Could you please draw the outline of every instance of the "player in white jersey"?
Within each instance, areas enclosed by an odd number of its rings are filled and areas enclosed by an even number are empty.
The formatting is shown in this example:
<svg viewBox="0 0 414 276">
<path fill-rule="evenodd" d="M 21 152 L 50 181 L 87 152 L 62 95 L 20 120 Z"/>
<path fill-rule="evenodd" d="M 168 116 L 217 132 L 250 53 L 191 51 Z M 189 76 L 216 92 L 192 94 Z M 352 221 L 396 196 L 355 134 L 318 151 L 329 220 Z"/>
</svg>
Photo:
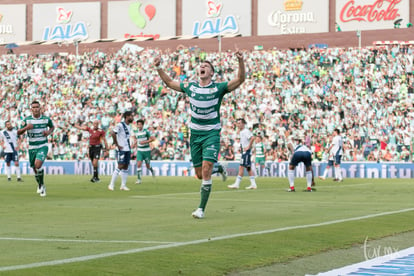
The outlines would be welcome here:
<svg viewBox="0 0 414 276">
<path fill-rule="evenodd" d="M 295 192 L 294 180 L 295 176 L 295 169 L 299 163 L 303 162 L 305 166 L 306 170 L 306 174 L 307 188 L 305 191 L 312 192 L 312 186 L 315 186 L 314 182 L 312 166 L 312 152 L 307 146 L 303 144 L 304 137 L 300 136 L 301 137 L 295 137 L 293 141 L 288 142 L 288 146 L 289 150 L 293 153 L 289 164 L 288 177 L 290 187 L 287 192 Z"/>
<path fill-rule="evenodd" d="M 341 136 L 340 135 L 340 130 L 338 129 L 334 129 L 332 143 L 328 149 L 329 155 L 333 157 L 334 168 L 334 172 L 335 176 L 334 181 L 337 181 L 342 182 L 343 180 L 340 167 L 342 155 L 343 155 L 343 140 Z"/>
<path fill-rule="evenodd" d="M 228 185 L 228 188 L 233 189 L 238 189 L 244 173 L 244 168 L 246 169 L 250 177 L 250 186 L 246 187 L 246 189 L 257 189 L 257 184 L 256 186 L 254 171 L 251 166 L 251 152 L 252 146 L 254 142 L 255 137 L 251 131 L 246 127 L 246 121 L 242 118 L 237 119 L 237 126 L 239 130 L 240 141 L 240 145 L 242 156 L 240 162 L 239 171 L 235 183 L 231 185 Z"/>
<path fill-rule="evenodd" d="M 6 127 L 1 133 L 0 137 L 2 138 L 2 142 L 4 149 L 5 154 L 6 172 L 8 181 L 11 181 L 11 162 L 14 162 L 17 179 L 18 182 L 22 182 L 21 176 L 21 172 L 19 164 L 19 158 L 18 153 L 19 147 L 21 140 L 17 134 L 17 130 L 13 127 L 10 121 L 6 121 L 5 125 Z"/>
<path fill-rule="evenodd" d="M 109 191 L 113 191 L 116 179 L 117 179 L 118 175 L 121 175 L 121 185 L 120 190 L 129 191 L 129 189 L 126 185 L 128 174 L 128 170 L 131 158 L 131 148 L 130 143 L 131 129 L 130 125 L 133 121 L 133 113 L 130 111 L 126 111 L 123 115 L 123 121 L 117 124 L 112 131 L 111 135 L 113 139 L 113 143 L 118 149 L 117 155 L 117 159 L 118 167 L 114 171 L 112 175 L 111 181 L 108 187 Z"/>
<path fill-rule="evenodd" d="M 239 69 L 235 78 L 229 81 L 219 83 L 213 82 L 214 68 L 210 61 L 203 60 L 198 68 L 198 74 L 199 80 L 187 83 L 180 83 L 171 79 L 160 67 L 161 60 L 158 56 L 154 60 L 154 65 L 160 77 L 168 87 L 179 92 L 183 92 L 189 97 L 191 112 L 191 121 L 189 125 L 191 132 L 190 144 L 191 156 L 197 178 L 202 180 L 200 192 L 200 202 L 199 207 L 191 214 L 195 218 L 203 218 L 205 209 L 211 192 L 213 167 L 218 160 L 220 145 L 220 133 L 221 129 L 220 114 L 220 109 L 223 98 L 226 94 L 238 88 L 245 81 L 245 69 L 243 55 L 240 51 L 236 51 L 236 55 L 239 65 Z"/>
</svg>

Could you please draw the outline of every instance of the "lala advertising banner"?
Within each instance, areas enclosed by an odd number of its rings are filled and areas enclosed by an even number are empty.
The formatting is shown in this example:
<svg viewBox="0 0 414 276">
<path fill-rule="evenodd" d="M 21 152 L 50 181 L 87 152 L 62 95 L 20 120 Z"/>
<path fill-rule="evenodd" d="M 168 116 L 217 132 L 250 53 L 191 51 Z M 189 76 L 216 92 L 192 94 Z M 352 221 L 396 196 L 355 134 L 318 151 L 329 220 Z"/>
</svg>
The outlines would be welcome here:
<svg viewBox="0 0 414 276">
<path fill-rule="evenodd" d="M 26 5 L 22 4 L 16 5 L 0 5 L 0 43 L 15 43 L 22 42 L 26 40 Z"/>
<path fill-rule="evenodd" d="M 33 6 L 33 40 L 45 41 L 66 42 L 84 41 L 87 40 L 100 38 L 100 26 L 101 22 L 100 17 L 100 13 L 101 9 L 100 2 L 79 2 L 81 3 L 35 4 Z"/>
<path fill-rule="evenodd" d="M 183 35 L 188 35 L 201 37 L 206 36 L 227 35 L 235 35 L 240 34 L 243 36 L 251 36 L 251 0 L 183 0 L 182 22 Z"/>
</svg>

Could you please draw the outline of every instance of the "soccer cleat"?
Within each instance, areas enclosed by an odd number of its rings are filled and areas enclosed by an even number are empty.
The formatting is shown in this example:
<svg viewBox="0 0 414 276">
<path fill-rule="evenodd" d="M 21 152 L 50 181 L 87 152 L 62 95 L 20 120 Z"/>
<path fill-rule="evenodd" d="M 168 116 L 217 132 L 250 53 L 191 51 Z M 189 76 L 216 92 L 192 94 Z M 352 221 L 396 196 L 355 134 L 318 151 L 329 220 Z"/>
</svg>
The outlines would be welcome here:
<svg viewBox="0 0 414 276">
<path fill-rule="evenodd" d="M 204 217 L 204 213 L 202 209 L 200 208 L 196 209 L 192 214 L 192 217 L 198 219 L 202 219 Z"/>
<path fill-rule="evenodd" d="M 245 188 L 247 190 L 253 190 L 257 189 L 257 186 L 255 185 L 251 185 Z"/>
<path fill-rule="evenodd" d="M 120 187 L 120 190 L 123 191 L 130 191 L 130 189 L 126 186 L 122 186 L 124 187 Z"/>
<path fill-rule="evenodd" d="M 340 180 L 338 178 L 334 178 L 333 180 L 334 182 L 338 182 Z"/>
<path fill-rule="evenodd" d="M 319 179 L 324 180 L 325 180 L 327 179 L 323 176 L 319 176 Z"/>
<path fill-rule="evenodd" d="M 41 197 L 45 197 L 46 195 L 46 189 L 44 185 L 41 187 L 40 195 Z"/>
<path fill-rule="evenodd" d="M 17 178 L 17 182 L 24 182 L 21 178 Z"/>
<path fill-rule="evenodd" d="M 239 189 L 239 185 L 235 183 L 231 185 L 226 186 L 230 189 Z"/>
<path fill-rule="evenodd" d="M 142 181 L 138 179 L 135 183 L 136 184 L 141 184 L 142 182 Z"/>
<path fill-rule="evenodd" d="M 113 188 L 110 184 L 108 187 L 108 190 L 113 191 L 114 191 L 114 186 Z"/>
<path fill-rule="evenodd" d="M 90 182 L 95 183 L 95 181 L 96 183 L 95 178 L 91 178 L 93 179 L 90 179 Z"/>
<path fill-rule="evenodd" d="M 287 191 L 288 192 L 295 192 L 296 191 L 294 187 L 290 187 Z"/>
<path fill-rule="evenodd" d="M 42 188 L 38 187 L 36 193 L 39 194 L 41 193 L 41 189 Z"/>
<path fill-rule="evenodd" d="M 11 180 L 11 178 L 8 178 L 9 183 Z"/>
<path fill-rule="evenodd" d="M 343 179 L 338 179 L 337 182 L 343 182 Z"/>
<path fill-rule="evenodd" d="M 312 188 L 311 187 L 307 187 L 307 189 L 303 191 L 306 192 L 312 192 Z"/>
</svg>

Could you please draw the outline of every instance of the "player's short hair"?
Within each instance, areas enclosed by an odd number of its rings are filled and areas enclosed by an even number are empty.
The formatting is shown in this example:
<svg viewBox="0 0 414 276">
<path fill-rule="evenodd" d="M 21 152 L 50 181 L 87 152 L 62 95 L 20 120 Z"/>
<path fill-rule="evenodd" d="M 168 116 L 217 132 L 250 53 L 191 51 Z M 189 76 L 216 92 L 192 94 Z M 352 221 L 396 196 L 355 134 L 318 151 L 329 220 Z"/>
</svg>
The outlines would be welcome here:
<svg viewBox="0 0 414 276">
<path fill-rule="evenodd" d="M 125 113 L 124 111 L 123 117 L 124 119 L 129 116 L 133 114 L 132 111 L 126 111 Z"/>
<path fill-rule="evenodd" d="M 31 105 L 35 104 L 39 104 L 40 106 L 40 102 L 36 100 L 32 101 Z"/>
<path fill-rule="evenodd" d="M 211 68 L 213 72 L 214 75 L 215 71 L 213 64 L 209 61 L 207 60 L 203 60 L 205 61 L 202 61 L 202 63 L 206 63 L 209 64 L 209 65 Z"/>
<path fill-rule="evenodd" d="M 136 122 L 137 124 L 140 123 L 143 125 L 144 125 L 144 119 L 138 119 Z"/>
<path fill-rule="evenodd" d="M 335 128 L 334 131 L 338 133 L 336 134 L 340 134 L 340 130 L 337 128 Z"/>
</svg>

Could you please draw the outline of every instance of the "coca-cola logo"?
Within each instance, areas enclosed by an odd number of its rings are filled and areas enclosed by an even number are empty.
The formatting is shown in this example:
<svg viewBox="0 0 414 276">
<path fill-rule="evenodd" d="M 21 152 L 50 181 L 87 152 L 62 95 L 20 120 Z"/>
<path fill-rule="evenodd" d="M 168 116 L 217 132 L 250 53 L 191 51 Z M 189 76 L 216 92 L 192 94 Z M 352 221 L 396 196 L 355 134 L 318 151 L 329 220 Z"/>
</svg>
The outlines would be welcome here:
<svg viewBox="0 0 414 276">
<path fill-rule="evenodd" d="M 403 0 L 376 0 L 373 4 L 361 5 L 355 5 L 355 0 L 349 0 L 343 7 L 340 12 L 340 19 L 342 22 L 359 21 L 368 21 L 366 22 L 395 20 L 399 15 L 400 17 L 399 10 L 395 7 Z"/>
</svg>

